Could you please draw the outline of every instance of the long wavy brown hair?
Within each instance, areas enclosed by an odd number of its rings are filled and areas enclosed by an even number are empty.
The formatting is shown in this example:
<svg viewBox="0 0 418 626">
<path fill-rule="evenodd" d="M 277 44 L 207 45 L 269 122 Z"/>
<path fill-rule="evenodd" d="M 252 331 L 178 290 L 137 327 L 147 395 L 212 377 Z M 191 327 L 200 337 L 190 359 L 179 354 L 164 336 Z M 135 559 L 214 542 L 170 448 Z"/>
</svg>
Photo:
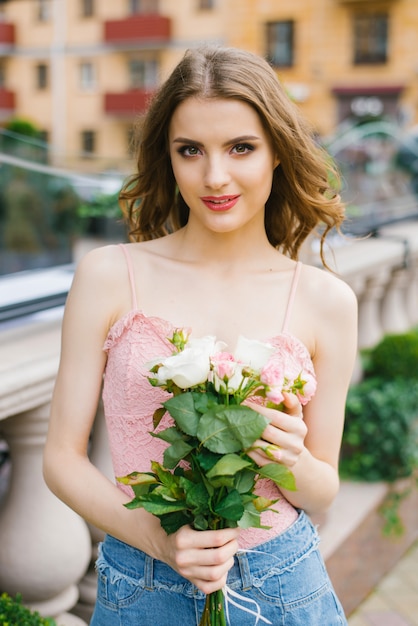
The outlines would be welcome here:
<svg viewBox="0 0 418 626">
<path fill-rule="evenodd" d="M 137 125 L 137 173 L 127 180 L 120 194 L 120 202 L 128 223 L 132 241 L 142 241 L 161 237 L 184 226 L 188 220 L 189 210 L 177 188 L 171 165 L 168 141 L 169 127 L 173 113 L 179 104 L 191 97 L 238 100 L 246 103 L 256 110 L 271 141 L 273 150 L 281 161 L 274 171 L 271 192 L 265 207 L 265 228 L 270 243 L 293 259 L 297 258 L 300 247 L 307 235 L 319 227 L 322 262 L 324 239 L 332 228 L 339 229 L 344 217 L 344 208 L 338 192 L 339 176 L 330 156 L 315 141 L 312 130 L 301 116 L 297 107 L 290 99 L 271 66 L 261 57 L 239 49 L 207 46 L 187 51 L 182 59 L 154 96 L 146 114 Z"/>
</svg>

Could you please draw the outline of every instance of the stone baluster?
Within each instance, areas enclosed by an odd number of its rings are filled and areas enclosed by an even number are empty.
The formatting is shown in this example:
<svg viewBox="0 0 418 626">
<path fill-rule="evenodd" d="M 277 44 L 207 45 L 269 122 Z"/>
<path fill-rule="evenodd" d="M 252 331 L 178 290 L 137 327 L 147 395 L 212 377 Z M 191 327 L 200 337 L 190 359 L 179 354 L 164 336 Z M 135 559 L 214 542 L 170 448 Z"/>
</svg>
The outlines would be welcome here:
<svg viewBox="0 0 418 626">
<path fill-rule="evenodd" d="M 382 337 L 384 333 L 381 320 L 381 304 L 390 276 L 390 272 L 385 269 L 367 278 L 365 282 L 365 287 L 359 302 L 359 348 L 365 348 L 372 347 L 378 343 Z"/>
<path fill-rule="evenodd" d="M 418 258 L 414 258 L 411 263 L 409 278 L 406 287 L 406 309 L 408 317 L 409 327 L 415 327 L 418 323 Z"/>
<path fill-rule="evenodd" d="M 410 323 L 407 308 L 407 304 L 406 293 L 411 274 L 408 268 L 401 267 L 392 269 L 392 274 L 382 301 L 382 326 L 385 333 L 402 333 L 407 331 L 410 327 Z"/>
<path fill-rule="evenodd" d="M 50 492 L 43 479 L 42 470 L 42 456 L 48 425 L 49 405 L 45 404 L 39 407 L 5 419 L 0 424 L 1 432 L 9 447 L 12 465 L 10 485 L 0 511 L 0 589 L 13 596 L 21 592 L 25 604 L 44 615 L 53 616 L 61 626 L 86 626 L 84 621 L 69 613 L 78 600 L 77 583 L 85 572 L 91 557 L 90 533 L 84 521 Z"/>
<path fill-rule="evenodd" d="M 357 276 L 347 281 L 353 290 L 357 298 L 358 303 L 362 299 L 362 295 L 366 287 L 366 282 L 363 276 Z M 359 350 L 357 353 L 352 376 L 351 380 L 351 384 L 355 384 L 361 381 L 363 374 L 363 370 Z"/>
</svg>

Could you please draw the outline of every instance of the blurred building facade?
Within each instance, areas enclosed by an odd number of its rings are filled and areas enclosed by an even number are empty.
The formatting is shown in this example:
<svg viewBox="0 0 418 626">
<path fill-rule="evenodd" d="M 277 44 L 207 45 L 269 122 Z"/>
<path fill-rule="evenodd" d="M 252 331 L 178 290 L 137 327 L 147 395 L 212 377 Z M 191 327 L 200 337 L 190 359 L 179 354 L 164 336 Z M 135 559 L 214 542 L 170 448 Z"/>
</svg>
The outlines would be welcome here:
<svg viewBox="0 0 418 626">
<path fill-rule="evenodd" d="M 51 164 L 97 169 L 100 155 L 115 168 L 129 166 L 129 143 L 135 117 L 145 108 L 148 96 L 188 48 L 206 41 L 246 48 L 269 58 L 286 87 L 321 136 L 329 134 L 350 116 L 359 121 L 387 116 L 408 127 L 418 123 L 418 60 L 416 43 L 418 31 L 418 0 L 159 0 L 0 0 L 0 125 L 13 117 L 26 118 L 38 126 L 51 146 Z M 48 490 L 42 478 L 42 454 L 48 426 L 51 396 L 59 360 L 61 323 L 60 311 L 17 323 L 10 319 L 0 331 L 0 440 L 5 438 L 12 462 L 7 464 L 7 492 L 0 493 L 0 591 L 22 594 L 26 603 L 44 615 L 53 615 L 62 626 L 87 626 L 96 595 L 96 576 L 92 567 L 102 533 L 83 521 Z M 418 224 L 417 219 L 384 228 L 381 237 L 364 238 L 331 250 L 328 262 L 355 291 L 359 304 L 359 348 L 371 348 L 387 333 L 404 332 L 418 324 Z M 93 463 L 112 480 L 102 410 L 100 406 L 92 436 L 90 453 Z M 10 276 L 3 277 L 4 292 L 27 296 L 37 279 L 23 271 L 23 285 Z M 8 210 L 13 219 L 20 216 L 17 233 L 32 212 L 38 225 L 41 221 L 26 196 L 18 212 L 12 204 Z M 69 279 L 67 267 L 57 269 L 55 288 L 59 297 Z M 337 517 L 341 539 L 341 520 L 353 521 L 351 500 L 347 500 L 351 507 L 349 515 L 339 509 Z M 6 229 L 0 219 L 0 252 Z M 359 358 L 353 380 L 361 378 L 361 363 Z M 354 511 L 361 510 L 356 496 Z"/>
<path fill-rule="evenodd" d="M 135 118 L 146 106 L 148 97 L 181 56 L 186 48 L 209 42 L 242 47 L 267 57 L 292 96 L 302 109 L 319 135 L 328 135 L 347 118 L 389 117 L 408 127 L 418 123 L 418 56 L 416 50 L 418 34 L 418 0 L 253 0 L 1 0 L 0 7 L 0 124 L 14 116 L 29 119 L 40 129 L 51 148 L 50 160 L 53 164 L 71 166 L 71 161 L 85 169 L 97 169 L 97 155 L 101 155 L 108 168 L 122 168 L 128 163 L 130 139 Z"/>
</svg>

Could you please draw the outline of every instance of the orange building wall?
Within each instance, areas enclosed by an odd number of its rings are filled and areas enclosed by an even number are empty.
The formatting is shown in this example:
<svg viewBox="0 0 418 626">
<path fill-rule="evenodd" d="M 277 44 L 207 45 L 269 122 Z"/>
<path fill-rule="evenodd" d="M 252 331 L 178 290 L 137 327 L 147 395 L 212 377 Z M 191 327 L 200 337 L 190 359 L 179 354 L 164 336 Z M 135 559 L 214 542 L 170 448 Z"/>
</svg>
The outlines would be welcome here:
<svg viewBox="0 0 418 626">
<path fill-rule="evenodd" d="M 296 21 L 294 67 L 278 69 L 278 75 L 319 134 L 327 135 L 333 132 L 338 122 L 337 100 L 333 92 L 334 87 L 347 87 L 404 85 L 400 100 L 409 125 L 418 123 L 418 59 L 416 55 L 418 36 L 418 0 L 218 0 L 213 10 L 198 11 L 196 0 L 161 0 L 159 12 L 171 20 L 171 39 L 160 44 L 144 42 L 141 54 L 155 55 L 159 62 L 161 80 L 165 78 L 186 48 L 204 42 L 213 42 L 244 48 L 265 55 L 265 24 L 270 21 L 290 19 Z M 5 68 L 6 82 L 5 88 L 14 92 L 16 105 L 14 115 L 29 118 L 48 133 L 58 159 L 89 169 L 99 164 L 110 168 L 125 167 L 128 162 L 128 137 L 135 117 L 106 113 L 104 107 L 104 93 L 123 93 L 129 90 L 128 58 L 142 48 L 137 42 L 133 47 L 107 44 L 104 40 L 104 20 L 126 19 L 128 2 L 124 0 L 97 0 L 95 17 L 81 19 L 79 0 L 52 0 L 60 9 L 58 19 L 45 23 L 35 21 L 37 0 L 9 0 L 3 9 L 3 19 L 15 25 L 15 46 L 7 52 L 0 49 L 0 58 Z M 390 47 L 388 64 L 374 66 L 353 66 L 351 19 L 355 10 L 368 11 L 388 10 L 390 14 Z M 97 152 L 101 159 L 80 159 L 80 134 L 86 128 L 97 132 Z M 51 86 L 41 92 L 35 88 L 35 65 L 40 62 L 51 64 Z M 82 90 L 80 84 L 80 63 L 93 62 L 97 83 L 89 90 Z"/>
</svg>

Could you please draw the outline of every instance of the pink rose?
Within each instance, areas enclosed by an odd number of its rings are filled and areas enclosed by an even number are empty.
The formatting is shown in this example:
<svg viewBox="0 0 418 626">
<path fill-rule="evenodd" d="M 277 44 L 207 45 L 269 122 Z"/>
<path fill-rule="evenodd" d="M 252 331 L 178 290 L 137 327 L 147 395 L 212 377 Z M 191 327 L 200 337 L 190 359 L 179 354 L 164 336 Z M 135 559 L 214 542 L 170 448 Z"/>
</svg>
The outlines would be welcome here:
<svg viewBox="0 0 418 626">
<path fill-rule="evenodd" d="M 279 387 L 282 389 L 284 382 L 284 370 L 283 365 L 280 359 L 274 357 L 269 359 L 267 363 L 263 368 L 260 373 L 260 378 L 261 382 L 269 387 Z"/>
<path fill-rule="evenodd" d="M 218 352 L 211 356 L 211 363 L 213 370 L 213 381 L 216 391 L 224 393 L 234 394 L 242 385 L 244 381 L 244 377 L 242 372 L 243 366 L 234 356 L 226 352 Z"/>
<path fill-rule="evenodd" d="M 283 389 L 285 380 L 283 364 L 282 364 L 281 359 L 277 357 L 271 357 L 260 373 L 260 381 L 267 387 L 266 392 L 266 398 L 274 404 L 279 404 L 284 400 Z"/>
<path fill-rule="evenodd" d="M 316 380 L 310 373 L 304 372 L 300 375 L 300 379 L 303 384 L 302 388 L 297 390 L 296 394 L 299 400 L 302 405 L 306 405 L 315 393 L 317 384 Z"/>
<path fill-rule="evenodd" d="M 266 392 L 266 398 L 271 402 L 278 405 L 282 403 L 284 399 L 284 396 L 282 392 L 282 388 L 278 387 L 270 387 Z"/>
<path fill-rule="evenodd" d="M 234 375 L 236 363 L 233 355 L 227 352 L 219 352 L 211 356 L 211 362 L 213 366 L 215 375 L 222 380 L 231 378 Z"/>
</svg>

